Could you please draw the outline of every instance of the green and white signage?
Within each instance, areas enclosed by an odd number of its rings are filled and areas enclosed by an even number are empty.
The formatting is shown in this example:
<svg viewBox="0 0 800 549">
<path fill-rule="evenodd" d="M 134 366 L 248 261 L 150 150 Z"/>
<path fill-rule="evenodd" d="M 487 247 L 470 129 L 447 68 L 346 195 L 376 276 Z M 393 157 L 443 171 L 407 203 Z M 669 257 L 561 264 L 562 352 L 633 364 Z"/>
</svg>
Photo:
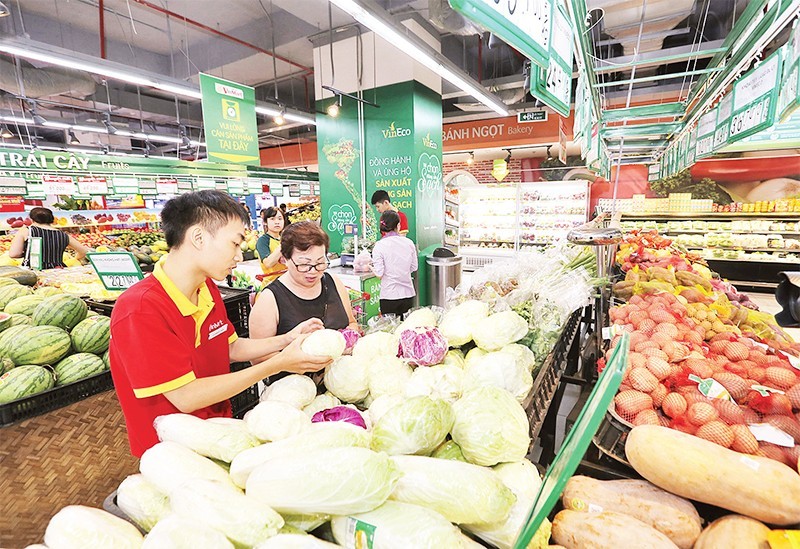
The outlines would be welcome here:
<svg viewBox="0 0 800 549">
<path fill-rule="evenodd" d="M 781 75 L 782 50 L 778 50 L 771 55 L 755 68 L 735 82 L 733 92 L 733 106 L 728 137 L 728 143 L 736 141 L 765 129 L 773 125 L 777 108 L 778 91 Z"/>
<path fill-rule="evenodd" d="M 715 131 L 713 147 L 715 151 L 725 145 L 727 141 L 730 125 L 730 121 L 733 105 L 733 98 L 731 93 L 722 98 L 716 109 L 717 114 L 716 131 Z"/>
<path fill-rule="evenodd" d="M 561 4 L 555 3 L 552 12 L 549 53 L 549 62 L 546 68 L 532 67 L 534 76 L 531 80 L 531 94 L 539 99 L 564 117 L 569 117 L 572 77 L 573 43 L 573 34 L 571 24 Z"/>
<path fill-rule="evenodd" d="M 204 127 L 208 157 L 212 159 L 239 164 L 257 164 L 260 159 L 258 143 L 258 134 L 255 107 L 255 92 L 253 88 L 205 74 L 200 73 Z"/>
<path fill-rule="evenodd" d="M 778 102 L 778 117 L 781 122 L 786 121 L 791 114 L 800 106 L 800 20 L 796 20 L 794 26 L 790 39 L 784 48 L 784 71 Z"/>
<path fill-rule="evenodd" d="M 534 64 L 546 70 L 549 62 L 549 47 L 553 2 L 549 0 L 528 0 L 524 2 L 513 0 L 504 1 L 486 0 L 449 0 L 451 7 L 468 19 L 477 23 L 500 38 L 532 60 Z"/>
<path fill-rule="evenodd" d="M 130 287 L 143 278 L 138 262 L 130 252 L 118 252 L 96 253 L 92 252 L 87 255 L 91 265 L 107 290 L 124 290 Z"/>
<path fill-rule="evenodd" d="M 695 151 L 695 158 L 701 159 L 710 155 L 714 152 L 714 135 L 716 131 L 717 109 L 715 108 L 700 117 L 697 127 L 697 131 Z"/>
</svg>

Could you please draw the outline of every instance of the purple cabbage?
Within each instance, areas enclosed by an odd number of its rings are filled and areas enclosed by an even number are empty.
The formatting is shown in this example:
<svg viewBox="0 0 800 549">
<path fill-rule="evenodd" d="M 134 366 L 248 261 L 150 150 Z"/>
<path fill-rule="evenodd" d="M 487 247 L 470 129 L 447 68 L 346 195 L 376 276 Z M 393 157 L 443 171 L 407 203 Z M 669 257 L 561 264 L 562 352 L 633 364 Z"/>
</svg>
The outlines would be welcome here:
<svg viewBox="0 0 800 549">
<path fill-rule="evenodd" d="M 437 328 L 421 327 L 416 327 L 409 329 L 403 330 L 400 335 L 398 356 L 407 360 L 412 364 L 420 366 L 429 366 L 441 363 L 448 349 L 448 343 Z"/>
<path fill-rule="evenodd" d="M 345 328 L 338 331 L 344 336 L 346 342 L 345 353 L 349 354 L 361 336 L 359 332 L 349 328 Z"/>
<path fill-rule="evenodd" d="M 347 406 L 338 406 L 321 411 L 313 415 L 311 423 L 333 421 L 341 421 L 349 423 L 365 429 L 367 429 L 366 424 L 361 414 L 356 410 Z"/>
</svg>

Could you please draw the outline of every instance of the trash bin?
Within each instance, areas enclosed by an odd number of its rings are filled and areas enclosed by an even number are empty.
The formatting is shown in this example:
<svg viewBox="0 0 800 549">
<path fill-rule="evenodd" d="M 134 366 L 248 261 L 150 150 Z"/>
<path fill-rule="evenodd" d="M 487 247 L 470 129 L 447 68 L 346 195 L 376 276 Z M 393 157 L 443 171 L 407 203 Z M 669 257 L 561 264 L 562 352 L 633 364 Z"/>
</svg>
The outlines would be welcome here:
<svg viewBox="0 0 800 549">
<path fill-rule="evenodd" d="M 428 255 L 426 259 L 428 274 L 427 288 L 430 305 L 445 307 L 447 288 L 456 288 L 461 282 L 462 265 L 463 258 L 454 254 L 451 250 L 444 248 L 437 248 L 432 255 Z"/>
</svg>

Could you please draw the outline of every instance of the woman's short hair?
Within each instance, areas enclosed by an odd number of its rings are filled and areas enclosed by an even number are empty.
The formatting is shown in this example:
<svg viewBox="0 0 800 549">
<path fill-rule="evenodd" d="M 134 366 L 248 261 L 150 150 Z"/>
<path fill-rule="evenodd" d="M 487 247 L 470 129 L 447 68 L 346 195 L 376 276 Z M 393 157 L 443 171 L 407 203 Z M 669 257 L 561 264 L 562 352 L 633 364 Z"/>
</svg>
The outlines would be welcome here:
<svg viewBox="0 0 800 549">
<path fill-rule="evenodd" d="M 399 215 L 394 211 L 388 210 L 381 214 L 380 220 L 381 230 L 387 232 L 396 231 L 399 225 L 400 221 Z"/>
<path fill-rule="evenodd" d="M 279 208 L 273 207 L 269 207 L 262 210 L 261 215 L 262 213 L 262 220 L 266 223 L 267 220 L 277 216 L 277 215 L 281 215 L 281 216 L 285 224 L 285 216 L 283 212 Z"/>
<path fill-rule="evenodd" d="M 31 210 L 29 215 L 32 221 L 42 224 L 50 224 L 54 222 L 54 217 L 53 213 L 50 209 L 43 207 L 36 207 Z"/>
<path fill-rule="evenodd" d="M 329 236 L 313 221 L 305 221 L 292 224 L 285 228 L 281 234 L 281 253 L 284 258 L 290 259 L 296 251 L 304 252 L 314 246 L 324 246 L 326 254 L 330 244 Z"/>
</svg>

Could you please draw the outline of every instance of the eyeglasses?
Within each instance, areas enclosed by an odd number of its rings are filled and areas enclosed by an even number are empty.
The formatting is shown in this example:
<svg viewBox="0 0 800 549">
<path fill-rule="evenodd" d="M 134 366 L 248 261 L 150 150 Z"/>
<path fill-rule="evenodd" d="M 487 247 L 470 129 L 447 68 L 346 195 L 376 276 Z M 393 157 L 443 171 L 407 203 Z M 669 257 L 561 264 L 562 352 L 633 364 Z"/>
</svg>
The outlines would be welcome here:
<svg viewBox="0 0 800 549">
<path fill-rule="evenodd" d="M 300 273 L 308 273 L 314 270 L 321 272 L 326 270 L 329 266 L 329 262 L 327 259 L 325 262 L 314 264 L 299 264 L 295 262 L 291 258 L 288 260 L 293 262 Z"/>
</svg>

